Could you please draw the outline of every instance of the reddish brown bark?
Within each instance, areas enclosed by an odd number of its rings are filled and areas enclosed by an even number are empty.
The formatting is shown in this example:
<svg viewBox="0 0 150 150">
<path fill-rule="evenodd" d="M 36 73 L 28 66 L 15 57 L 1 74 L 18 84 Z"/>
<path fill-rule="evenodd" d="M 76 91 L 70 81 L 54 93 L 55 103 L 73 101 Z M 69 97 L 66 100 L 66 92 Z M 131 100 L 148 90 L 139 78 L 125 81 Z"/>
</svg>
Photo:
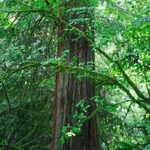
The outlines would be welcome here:
<svg viewBox="0 0 150 150">
<path fill-rule="evenodd" d="M 95 95 L 94 84 L 91 80 L 90 82 L 88 78 L 81 79 L 80 81 L 75 78 L 77 74 L 69 75 L 71 74 L 66 74 L 58 73 L 56 76 L 55 94 L 54 101 L 53 123 L 52 132 L 52 144 L 51 149 L 54 150 L 99 150 L 98 143 L 98 139 L 97 122 L 96 117 L 95 117 L 90 120 L 83 123 L 82 132 L 77 135 L 69 140 L 63 145 L 61 144 L 60 139 L 61 135 L 61 131 L 63 127 L 69 124 L 73 126 L 74 124 L 75 126 L 76 121 L 73 117 L 73 116 L 75 112 L 75 106 L 81 99 L 85 99 L 85 105 L 91 105 L 90 109 L 88 109 L 87 115 L 89 115 L 95 108 L 94 104 L 89 100 Z M 94 61 L 94 53 L 92 50 L 92 48 L 88 42 L 87 40 L 82 37 L 75 41 L 74 39 L 78 38 L 79 35 L 77 33 L 73 33 L 69 32 L 69 34 L 64 36 L 64 29 L 67 27 L 62 23 L 60 21 L 58 32 L 58 36 L 62 38 L 66 38 L 64 40 L 58 43 L 58 56 L 60 56 L 61 52 L 62 52 L 67 49 L 71 50 L 70 51 L 66 59 L 68 63 L 72 61 L 74 56 L 78 57 L 77 58 L 76 66 L 78 66 L 80 62 L 81 63 L 85 63 L 85 64 L 90 61 Z M 82 23 L 74 25 L 85 33 L 87 32 L 87 23 Z M 78 16 L 75 11 L 74 13 L 73 11 L 71 18 L 71 19 L 79 17 Z M 75 8 L 75 6 L 79 6 L 78 2 L 77 4 L 73 4 Z M 63 19 L 65 18 L 64 14 L 60 17 Z"/>
</svg>

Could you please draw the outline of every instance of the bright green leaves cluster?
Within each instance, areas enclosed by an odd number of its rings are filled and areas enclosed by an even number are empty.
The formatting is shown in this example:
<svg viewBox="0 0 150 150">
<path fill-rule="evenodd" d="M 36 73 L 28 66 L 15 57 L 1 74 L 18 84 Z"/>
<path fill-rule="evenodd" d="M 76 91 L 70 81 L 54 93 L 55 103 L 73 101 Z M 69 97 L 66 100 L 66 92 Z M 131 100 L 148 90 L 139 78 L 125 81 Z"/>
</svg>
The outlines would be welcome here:
<svg viewBox="0 0 150 150">
<path fill-rule="evenodd" d="M 60 139 L 61 143 L 64 144 L 65 142 L 65 140 L 67 140 L 72 137 L 81 132 L 81 128 L 83 124 L 84 119 L 88 116 L 86 116 L 87 109 L 91 106 L 89 105 L 85 106 L 85 100 L 84 99 L 80 100 L 76 105 L 76 109 L 78 110 L 79 108 L 80 112 L 80 114 L 77 110 L 73 116 L 74 119 L 78 121 L 76 122 L 75 126 L 72 126 L 68 124 L 68 125 L 63 127 L 62 130 L 62 135 Z"/>
</svg>

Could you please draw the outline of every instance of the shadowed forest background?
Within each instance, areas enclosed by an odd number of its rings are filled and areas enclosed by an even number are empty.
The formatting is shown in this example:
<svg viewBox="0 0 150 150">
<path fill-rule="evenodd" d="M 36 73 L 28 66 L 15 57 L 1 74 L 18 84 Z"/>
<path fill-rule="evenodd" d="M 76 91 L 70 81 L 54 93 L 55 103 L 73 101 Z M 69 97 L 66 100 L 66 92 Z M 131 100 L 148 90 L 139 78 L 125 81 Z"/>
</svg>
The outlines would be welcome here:
<svg viewBox="0 0 150 150">
<path fill-rule="evenodd" d="M 150 0 L 61 0 L 0 0 L 0 150 L 150 150 Z"/>
</svg>

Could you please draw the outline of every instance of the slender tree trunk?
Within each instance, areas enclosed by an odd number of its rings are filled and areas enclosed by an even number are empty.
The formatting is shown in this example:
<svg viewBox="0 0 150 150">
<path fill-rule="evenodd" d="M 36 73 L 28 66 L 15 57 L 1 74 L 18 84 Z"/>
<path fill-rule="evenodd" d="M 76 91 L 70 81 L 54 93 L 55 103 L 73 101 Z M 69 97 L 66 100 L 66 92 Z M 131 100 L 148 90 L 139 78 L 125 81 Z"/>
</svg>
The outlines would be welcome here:
<svg viewBox="0 0 150 150">
<path fill-rule="evenodd" d="M 100 148 L 98 145 L 98 140 L 97 121 L 96 116 L 89 120 L 83 123 L 83 125 L 81 129 L 81 133 L 77 134 L 76 136 L 71 138 L 70 140 L 66 141 L 63 146 L 60 141 L 61 133 L 63 126 L 71 125 L 75 125 L 76 121 L 73 117 L 76 111 L 80 112 L 81 110 L 75 108 L 76 104 L 82 99 L 85 99 L 85 105 L 89 105 L 91 106 L 86 115 L 90 115 L 95 108 L 95 104 L 90 100 L 95 94 L 94 83 L 90 81 L 86 78 L 79 80 L 76 79 L 77 74 L 72 74 L 74 75 L 68 74 L 58 73 L 56 76 L 55 94 L 54 103 L 53 121 L 52 134 L 52 144 L 51 146 L 52 150 L 99 150 Z M 58 32 L 58 37 L 60 37 L 64 40 L 58 43 L 58 57 L 65 49 L 70 50 L 69 54 L 68 54 L 66 59 L 68 63 L 72 61 L 75 56 L 77 58 L 76 65 L 77 67 L 81 63 L 86 63 L 90 61 L 94 62 L 94 53 L 91 46 L 89 44 L 87 40 L 82 37 L 79 38 L 79 34 L 72 32 L 67 33 L 63 34 L 67 26 L 61 22 L 60 22 Z M 59 10 L 62 15 L 60 15 L 61 19 L 67 21 L 70 19 L 77 19 L 79 16 L 75 10 L 69 14 L 66 12 L 64 10 L 66 10 L 68 6 L 64 7 L 64 8 L 63 12 L 62 9 Z M 90 22 L 84 22 L 73 25 L 85 33 L 88 31 L 91 32 L 92 28 L 91 26 L 88 26 L 92 23 Z M 71 2 L 69 8 L 77 7 L 81 7 L 77 1 L 75 2 Z M 91 12 L 87 11 L 83 13 L 84 17 L 91 17 Z"/>
</svg>

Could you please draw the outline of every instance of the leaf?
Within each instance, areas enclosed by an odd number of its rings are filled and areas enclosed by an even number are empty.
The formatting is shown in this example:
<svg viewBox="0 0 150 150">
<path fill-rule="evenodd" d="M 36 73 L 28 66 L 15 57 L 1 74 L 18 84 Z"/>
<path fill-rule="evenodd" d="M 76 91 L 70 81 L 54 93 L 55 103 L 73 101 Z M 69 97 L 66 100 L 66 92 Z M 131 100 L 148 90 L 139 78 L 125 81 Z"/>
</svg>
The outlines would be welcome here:
<svg viewBox="0 0 150 150">
<path fill-rule="evenodd" d="M 63 145 L 65 142 L 64 136 L 63 135 L 60 139 L 60 141 Z"/>
<path fill-rule="evenodd" d="M 81 128 L 80 127 L 76 128 L 78 127 L 73 127 L 73 129 L 71 131 L 76 134 L 80 132 L 81 130 Z"/>
<path fill-rule="evenodd" d="M 150 144 L 149 144 L 145 146 L 144 150 L 150 150 Z"/>
<path fill-rule="evenodd" d="M 44 51 L 46 48 L 46 46 L 42 46 L 37 49 L 40 50 Z"/>
</svg>

